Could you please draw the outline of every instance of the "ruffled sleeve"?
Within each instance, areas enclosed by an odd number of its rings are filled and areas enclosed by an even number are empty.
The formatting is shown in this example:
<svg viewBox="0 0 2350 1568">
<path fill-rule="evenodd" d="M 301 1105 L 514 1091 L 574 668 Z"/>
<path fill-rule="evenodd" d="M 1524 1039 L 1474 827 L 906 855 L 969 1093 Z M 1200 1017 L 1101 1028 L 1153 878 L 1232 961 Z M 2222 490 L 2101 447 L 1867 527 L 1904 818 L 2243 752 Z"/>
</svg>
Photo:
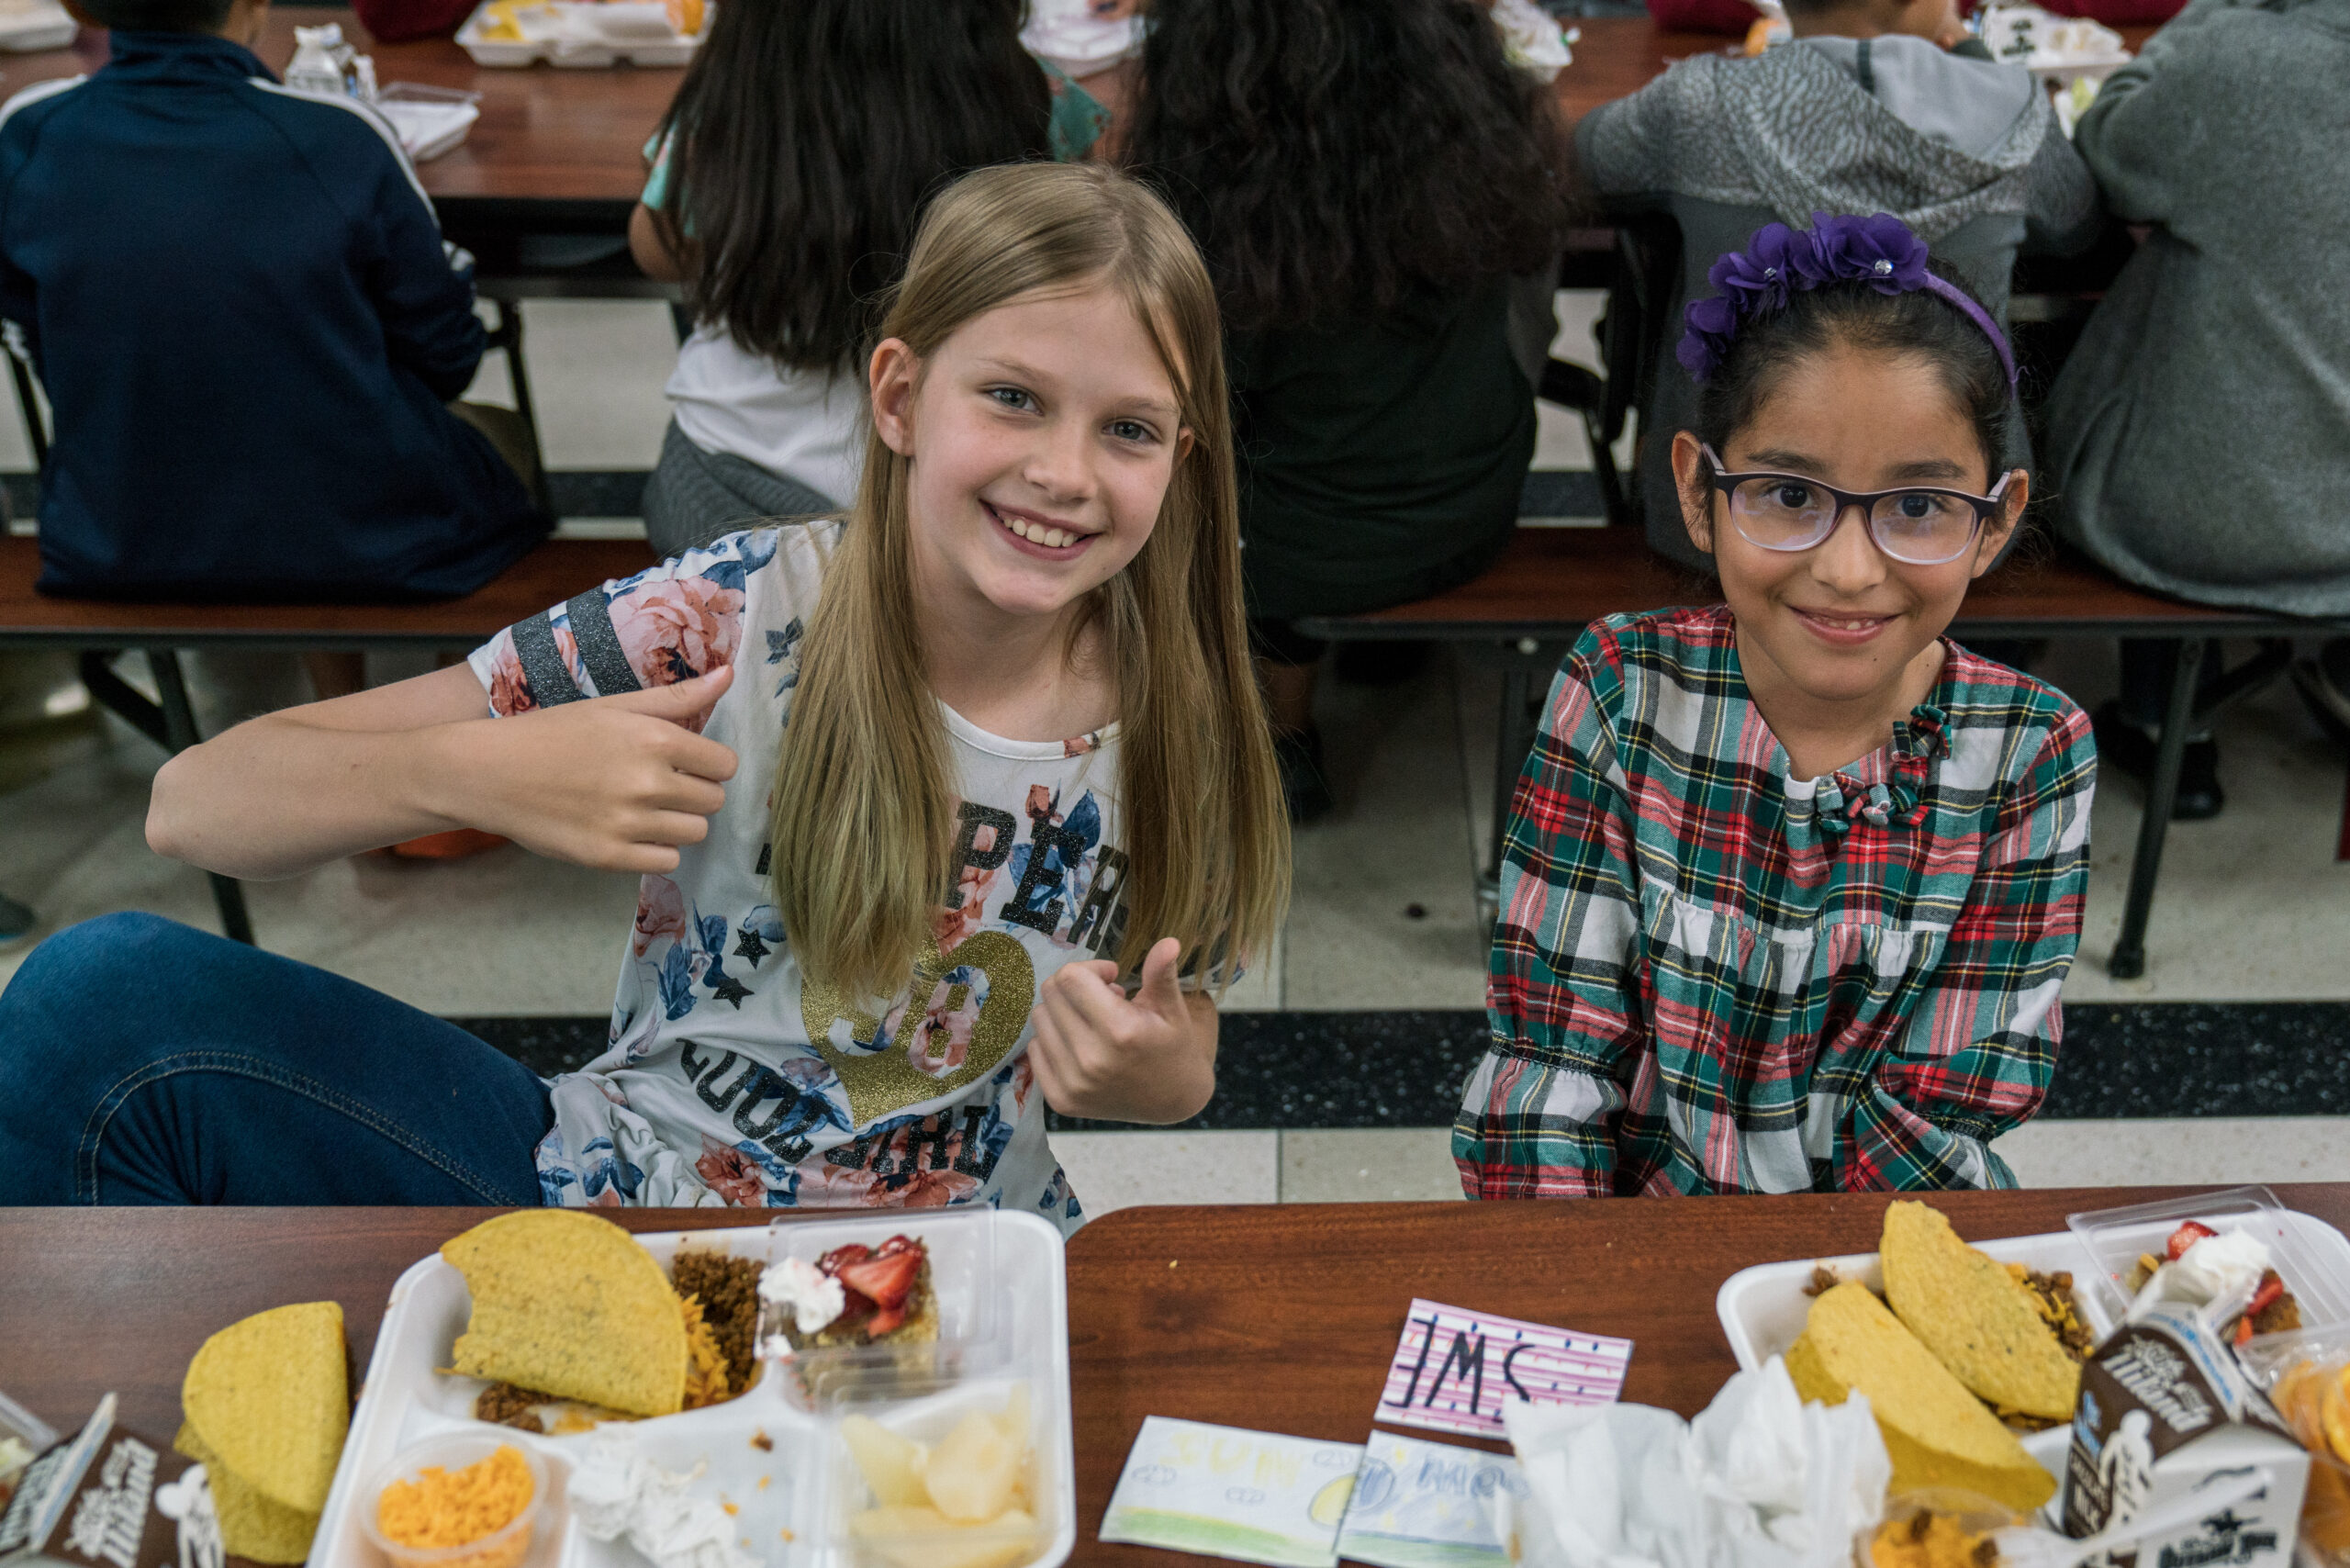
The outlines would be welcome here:
<svg viewBox="0 0 2350 1568">
<path fill-rule="evenodd" d="M 1621 691 L 1620 658 L 1610 633 L 1596 627 L 1581 640 L 1551 687 L 1546 719 L 1516 784 L 1503 856 L 1501 902 L 1488 983 L 1489 1050 L 1467 1082 L 1454 1126 L 1453 1153 L 1469 1197 L 1607 1195 L 1613 1192 L 1616 1126 L 1627 1101 L 1621 1081 L 1647 1036 L 1638 977 L 1640 909 L 1634 868 L 1635 819 L 1608 713 L 1609 697 Z"/>
</svg>

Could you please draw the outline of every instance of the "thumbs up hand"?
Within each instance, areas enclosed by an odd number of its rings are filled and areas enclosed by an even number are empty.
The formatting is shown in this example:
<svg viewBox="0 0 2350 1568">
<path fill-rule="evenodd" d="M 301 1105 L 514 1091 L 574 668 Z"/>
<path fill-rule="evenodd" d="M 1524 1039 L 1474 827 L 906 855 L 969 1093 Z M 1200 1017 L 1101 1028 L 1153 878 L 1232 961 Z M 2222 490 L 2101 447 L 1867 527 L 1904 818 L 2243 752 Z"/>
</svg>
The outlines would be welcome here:
<svg viewBox="0 0 2350 1568">
<path fill-rule="evenodd" d="M 678 846 L 704 840 L 738 765 L 733 750 L 698 733 L 701 722 L 733 681 L 732 666 L 721 666 L 693 679 L 463 726 L 469 756 L 458 797 L 437 808 L 454 821 L 509 837 L 537 853 L 588 866 L 642 873 L 671 871 L 679 862 Z"/>
<path fill-rule="evenodd" d="M 1217 1015 L 1210 999 L 1181 989 L 1176 973 L 1181 945 L 1171 936 L 1157 942 L 1145 957 L 1138 987 L 1130 999 L 1121 989 L 1116 963 L 1095 959 L 1068 964 L 1046 980 L 1032 1020 L 1035 1031 L 1028 1058 L 1051 1108 L 1066 1115 L 1160 1124 L 1184 1120 L 1198 1112 L 1214 1093 Z"/>
</svg>

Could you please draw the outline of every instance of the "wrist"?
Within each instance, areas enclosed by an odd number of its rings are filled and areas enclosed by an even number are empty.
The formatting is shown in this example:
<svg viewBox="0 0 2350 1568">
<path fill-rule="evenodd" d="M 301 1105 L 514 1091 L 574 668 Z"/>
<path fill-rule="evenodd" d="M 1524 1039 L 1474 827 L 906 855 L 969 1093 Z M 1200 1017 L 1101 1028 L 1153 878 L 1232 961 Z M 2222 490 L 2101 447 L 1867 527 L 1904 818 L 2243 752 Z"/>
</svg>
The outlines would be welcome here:
<svg viewBox="0 0 2350 1568">
<path fill-rule="evenodd" d="M 447 828 L 479 827 L 485 794 L 473 780 L 479 770 L 480 736 L 476 733 L 493 721 L 467 720 L 433 725 L 401 737 L 407 743 L 397 747 L 395 791 L 402 812 L 423 814 Z"/>
</svg>

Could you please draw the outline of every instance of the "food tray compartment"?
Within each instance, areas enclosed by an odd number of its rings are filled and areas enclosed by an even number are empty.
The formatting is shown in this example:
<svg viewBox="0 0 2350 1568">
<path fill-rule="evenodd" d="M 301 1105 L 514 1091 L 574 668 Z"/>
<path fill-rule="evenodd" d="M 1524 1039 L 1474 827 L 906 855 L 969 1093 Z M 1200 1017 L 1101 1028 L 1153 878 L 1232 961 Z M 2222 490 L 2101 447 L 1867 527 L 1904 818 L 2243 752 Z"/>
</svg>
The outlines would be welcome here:
<svg viewBox="0 0 2350 1568">
<path fill-rule="evenodd" d="M 1005 1228 L 1007 1217 L 985 1209 L 927 1213 L 919 1218 L 902 1210 L 871 1219 L 816 1223 L 778 1221 L 774 1227 L 774 1262 L 794 1258 L 811 1263 L 846 1243 L 877 1248 L 894 1236 L 906 1235 L 925 1244 L 940 1323 L 937 1341 L 800 1350 L 789 1354 L 785 1396 L 819 1415 L 943 1386 L 959 1378 L 998 1373 L 1012 1365 L 1023 1348 L 1013 1327 L 1043 1308 L 1038 1296 L 1047 1286 L 1058 1294 L 1061 1272 L 1058 1233 L 1036 1221 L 1053 1238 L 1045 1253 L 1023 1227 Z M 763 1303 L 759 1343 L 762 1360 L 783 1340 L 778 1319 L 779 1309 Z"/>
<path fill-rule="evenodd" d="M 2218 1193 L 2069 1215 L 2066 1223 L 2087 1253 L 2099 1305 L 2110 1319 L 2119 1321 L 2131 1301 L 2128 1278 L 2142 1253 L 2162 1256 L 2168 1238 L 2182 1221 L 2194 1219 L 2217 1230 L 2245 1230 L 2268 1245 L 2273 1264 L 2300 1305 L 2304 1329 L 2350 1322 L 2350 1239 L 2322 1220 L 2286 1208 L 2268 1186 L 2252 1184 Z"/>
<path fill-rule="evenodd" d="M 2296 1561 L 2305 1568 L 2350 1568 L 2350 1468 L 2333 1451 L 2322 1419 L 2312 1422 L 2313 1410 L 2299 1401 L 2275 1401 L 2284 1374 L 2300 1365 L 2311 1365 L 2319 1377 L 2337 1379 L 2350 1368 L 2350 1325 L 2338 1324 L 2258 1337 L 2239 1351 L 2239 1359 L 2254 1384 L 2268 1395 L 2310 1454 L 2311 1469 L 2300 1520 Z"/>
<path fill-rule="evenodd" d="M 1880 1294 L 1885 1282 L 1877 1252 L 1757 1264 L 1730 1276 L 1717 1294 L 1718 1316 L 1740 1370 L 1754 1370 L 1774 1355 L 1783 1355 L 1804 1329 L 1812 1297 L 1805 1294 L 1817 1267 L 1824 1266 Z M 2054 1232 L 1968 1243 L 1997 1261 L 2020 1263 L 2039 1272 L 2072 1272 L 2076 1309 L 2093 1341 L 2101 1341 L 2119 1319 L 2103 1308 L 2091 1260 L 2075 1235 Z M 2062 1425 L 2041 1431 L 2016 1434 L 2026 1451 L 2062 1484 L 2071 1428 Z"/>
<path fill-rule="evenodd" d="M 825 1534 L 839 1568 L 927 1568 L 952 1563 L 975 1568 L 1019 1568 L 1063 1562 L 1074 1545 L 1075 1528 L 1071 1450 L 1056 1436 L 1068 1430 L 1067 1421 L 1046 1403 L 1054 1385 L 1049 1376 L 1007 1375 L 964 1381 L 942 1387 L 906 1390 L 910 1396 L 857 1411 L 890 1431 L 934 1450 L 973 1412 L 1000 1420 L 1021 1388 L 1028 1398 L 1027 1456 L 1018 1476 L 1034 1522 L 1029 1526 L 983 1524 L 947 1529 L 859 1534 L 853 1523 L 857 1513 L 880 1502 L 836 1424 L 827 1440 L 825 1468 Z"/>
<path fill-rule="evenodd" d="M 414 1445 L 447 1433 L 472 1433 L 511 1441 L 550 1462 L 550 1499 L 563 1500 L 572 1471 L 587 1461 L 596 1432 L 541 1435 L 475 1421 L 471 1410 L 484 1380 L 442 1373 L 469 1314 L 470 1299 L 462 1273 L 435 1254 L 412 1265 L 394 1286 L 312 1553 L 313 1568 L 390 1568 L 364 1538 L 358 1512 L 376 1500 L 364 1493 L 377 1473 Z M 626 1435 L 648 1462 L 674 1473 L 703 1469 L 688 1493 L 734 1506 L 743 1548 L 776 1568 L 811 1568 L 817 1560 L 824 1432 L 782 1399 L 771 1367 L 761 1366 L 750 1388 L 724 1403 L 675 1415 L 612 1424 L 602 1429 Z M 624 1541 L 595 1541 L 564 1506 L 559 1528 L 549 1531 L 520 1568 L 644 1568 L 641 1555 Z M 744 1228 L 645 1234 L 635 1238 L 666 1271 L 681 1246 L 767 1260 L 772 1234 L 765 1226 Z"/>
<path fill-rule="evenodd" d="M 769 1568 L 848 1568 L 830 1545 L 836 1516 L 831 1465 L 849 1462 L 838 1433 L 840 1413 L 853 1406 L 888 1424 L 925 1419 L 925 1411 L 976 1398 L 999 1406 L 1013 1380 L 1028 1381 L 1035 1436 L 1036 1549 L 1022 1559 L 1027 1568 L 1050 1568 L 1068 1560 L 1077 1540 L 1061 1235 L 1036 1217 L 980 1211 L 894 1213 L 872 1219 L 637 1235 L 636 1239 L 666 1271 L 682 1244 L 769 1261 L 810 1245 L 819 1253 L 849 1239 L 875 1243 L 901 1232 L 932 1244 L 934 1275 L 947 1276 L 941 1260 L 988 1259 L 990 1287 L 972 1300 L 969 1316 L 991 1324 L 997 1375 L 967 1390 L 901 1382 L 844 1387 L 821 1414 L 795 1406 L 788 1368 L 762 1359 L 753 1386 L 722 1405 L 601 1428 L 626 1437 L 647 1462 L 676 1474 L 702 1468 L 688 1495 L 733 1506 L 738 1547 Z M 442 1374 L 471 1305 L 463 1276 L 435 1253 L 412 1265 L 394 1286 L 310 1559 L 311 1568 L 389 1568 L 364 1539 L 357 1512 L 364 1485 L 410 1446 L 444 1432 L 465 1431 L 509 1439 L 550 1461 L 550 1500 L 568 1495 L 568 1476 L 588 1460 L 596 1432 L 543 1437 L 476 1422 L 470 1414 L 482 1380 Z M 644 1558 L 625 1540 L 594 1540 L 565 1506 L 561 1526 L 520 1568 L 644 1568 Z M 980 1291 L 976 1280 L 941 1277 L 942 1311 L 952 1295 Z"/>
</svg>

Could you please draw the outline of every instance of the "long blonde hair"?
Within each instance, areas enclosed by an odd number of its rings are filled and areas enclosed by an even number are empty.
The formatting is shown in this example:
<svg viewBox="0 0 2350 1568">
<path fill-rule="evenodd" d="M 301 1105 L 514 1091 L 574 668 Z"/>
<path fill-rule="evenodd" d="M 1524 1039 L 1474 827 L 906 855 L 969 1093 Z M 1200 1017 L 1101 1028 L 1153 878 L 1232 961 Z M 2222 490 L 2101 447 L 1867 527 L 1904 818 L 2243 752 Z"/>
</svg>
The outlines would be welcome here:
<svg viewBox="0 0 2350 1568">
<path fill-rule="evenodd" d="M 1035 289 L 1104 286 L 1125 296 L 1160 355 L 1193 443 L 1176 465 L 1153 532 L 1140 552 L 1087 605 L 1114 670 L 1119 702 L 1120 816 L 1126 864 L 1115 885 L 1127 908 L 1115 958 L 1129 974 L 1157 939 L 1180 937 L 1187 964 L 1207 971 L 1267 953 L 1287 902 L 1291 847 L 1267 722 L 1248 655 L 1227 387 L 1213 285 L 1188 234 L 1157 196 L 1104 166 L 1025 164 L 986 169 L 967 176 L 933 202 L 879 330 L 925 358 L 963 323 Z M 868 440 L 862 482 L 811 619 L 776 781 L 771 831 L 776 899 L 795 952 L 811 980 L 866 998 L 894 997 L 922 958 L 950 890 L 957 806 L 946 727 L 927 681 L 910 543 L 910 462 L 874 435 Z"/>
</svg>

